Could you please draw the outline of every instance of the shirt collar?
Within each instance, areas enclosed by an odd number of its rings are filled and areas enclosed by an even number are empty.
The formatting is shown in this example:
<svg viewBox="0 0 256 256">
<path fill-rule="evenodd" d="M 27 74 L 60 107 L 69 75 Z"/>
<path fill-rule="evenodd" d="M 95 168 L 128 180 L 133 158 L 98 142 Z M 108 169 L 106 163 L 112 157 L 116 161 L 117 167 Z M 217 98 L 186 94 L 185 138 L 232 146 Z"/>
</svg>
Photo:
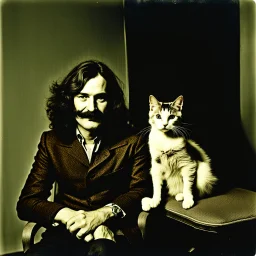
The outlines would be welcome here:
<svg viewBox="0 0 256 256">
<path fill-rule="evenodd" d="M 86 143 L 85 139 L 78 128 L 76 128 L 76 135 L 79 142 L 85 147 Z M 101 139 L 97 136 L 94 140 L 94 146 L 95 144 L 93 152 L 97 152 L 99 149 L 99 147 L 101 143 Z"/>
</svg>

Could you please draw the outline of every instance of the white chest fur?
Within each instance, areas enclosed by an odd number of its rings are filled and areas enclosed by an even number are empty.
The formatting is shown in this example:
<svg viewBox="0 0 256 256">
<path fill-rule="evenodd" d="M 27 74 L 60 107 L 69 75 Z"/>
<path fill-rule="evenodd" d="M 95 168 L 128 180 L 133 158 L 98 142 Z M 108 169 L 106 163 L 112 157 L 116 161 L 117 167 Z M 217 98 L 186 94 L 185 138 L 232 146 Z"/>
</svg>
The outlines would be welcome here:
<svg viewBox="0 0 256 256">
<path fill-rule="evenodd" d="M 185 142 L 184 138 L 181 137 L 177 138 L 173 138 L 169 137 L 164 133 L 156 129 L 152 128 L 152 129 L 149 135 L 149 146 L 151 155 L 156 157 L 157 156 L 161 155 L 164 152 L 166 152 L 170 150 L 178 150 L 184 147 L 185 146 Z"/>
</svg>

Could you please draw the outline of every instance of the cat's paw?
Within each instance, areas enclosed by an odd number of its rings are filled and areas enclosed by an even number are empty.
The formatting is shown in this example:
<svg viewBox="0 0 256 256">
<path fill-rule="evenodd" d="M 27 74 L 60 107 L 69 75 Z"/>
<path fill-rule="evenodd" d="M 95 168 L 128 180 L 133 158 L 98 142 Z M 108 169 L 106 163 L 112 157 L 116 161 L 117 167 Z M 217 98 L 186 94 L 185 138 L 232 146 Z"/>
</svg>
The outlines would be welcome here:
<svg viewBox="0 0 256 256">
<path fill-rule="evenodd" d="M 152 208 L 156 208 L 160 203 L 161 199 L 157 198 L 153 198 L 155 197 L 151 198 L 146 197 L 142 199 L 142 208 L 144 211 L 148 211 Z"/>
<path fill-rule="evenodd" d="M 191 198 L 187 198 L 183 200 L 182 206 L 184 209 L 188 209 L 192 207 L 194 204 L 194 200 Z"/>
<path fill-rule="evenodd" d="M 176 201 L 183 201 L 184 198 L 183 193 L 178 193 L 175 197 Z"/>
<path fill-rule="evenodd" d="M 146 197 L 142 199 L 141 204 L 142 202 L 142 207 L 143 211 L 149 211 L 151 208 L 151 201 L 152 199 L 148 197 Z"/>
<path fill-rule="evenodd" d="M 157 197 L 153 197 L 151 201 L 151 208 L 155 208 L 160 204 L 161 200 L 160 196 L 159 198 Z"/>
</svg>

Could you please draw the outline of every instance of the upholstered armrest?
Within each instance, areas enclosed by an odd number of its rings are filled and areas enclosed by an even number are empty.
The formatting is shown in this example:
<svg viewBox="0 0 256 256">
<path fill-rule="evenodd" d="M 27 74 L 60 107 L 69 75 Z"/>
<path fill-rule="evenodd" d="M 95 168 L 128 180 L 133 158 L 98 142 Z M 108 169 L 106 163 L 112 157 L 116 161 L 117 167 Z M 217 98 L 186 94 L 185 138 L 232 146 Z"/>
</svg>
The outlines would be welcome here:
<svg viewBox="0 0 256 256">
<path fill-rule="evenodd" d="M 241 226 L 247 226 L 243 224 L 251 224 L 251 221 L 256 221 L 256 192 L 239 188 L 235 188 L 222 194 L 199 200 L 193 207 L 187 210 L 183 209 L 181 202 L 177 202 L 174 198 L 169 198 L 164 207 L 164 211 L 161 210 L 162 214 L 157 214 L 155 222 L 160 220 L 157 218 L 165 217 L 173 219 L 197 229 L 209 232 L 217 233 L 221 230 L 232 230 L 231 228 Z M 138 221 L 138 225 L 141 231 L 143 237 L 145 239 L 147 222 L 151 213 L 142 211 L 139 216 Z"/>
<path fill-rule="evenodd" d="M 37 232 L 41 227 L 39 224 L 31 222 L 28 222 L 24 227 L 22 234 L 22 241 L 24 253 L 29 249 L 31 248 L 31 247 L 34 243 L 35 236 Z"/>
<path fill-rule="evenodd" d="M 166 216 L 176 220 L 182 222 L 195 228 L 210 232 L 216 232 L 220 228 L 233 226 L 236 224 L 247 222 L 256 219 L 256 192 L 251 191 L 239 188 L 235 188 L 223 194 L 199 200 L 195 206 L 187 210 L 182 208 L 181 203 L 172 198 L 167 202 L 165 206 Z"/>
</svg>

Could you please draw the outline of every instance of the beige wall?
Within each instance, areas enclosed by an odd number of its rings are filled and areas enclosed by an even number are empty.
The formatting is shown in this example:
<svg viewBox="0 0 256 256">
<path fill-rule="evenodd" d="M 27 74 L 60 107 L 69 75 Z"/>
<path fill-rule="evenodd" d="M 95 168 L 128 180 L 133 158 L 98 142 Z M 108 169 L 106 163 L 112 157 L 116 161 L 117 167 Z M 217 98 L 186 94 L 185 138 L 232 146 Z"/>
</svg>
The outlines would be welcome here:
<svg viewBox="0 0 256 256">
<path fill-rule="evenodd" d="M 3 126 L 1 139 L 2 153 L 2 171 L 0 170 L 1 193 L 0 230 L 0 254 L 12 252 L 21 250 L 21 234 L 24 223 L 17 218 L 15 208 L 21 189 L 30 170 L 42 130 L 48 129 L 48 121 L 45 114 L 45 100 L 48 95 L 48 87 L 54 79 L 61 79 L 77 62 L 90 58 L 95 58 L 103 61 L 109 65 L 124 82 L 127 80 L 125 54 L 123 14 L 123 5 L 122 0 L 109 2 L 101 0 L 95 1 L 91 4 L 87 1 L 52 1 L 48 0 L 40 1 L 6 1 L 1 5 L 2 17 L 2 76 L 2 121 Z"/>
<path fill-rule="evenodd" d="M 256 56 L 256 1 L 250 0 L 240 0 L 240 61 L 240 88 L 241 92 L 240 96 L 241 110 L 241 116 L 245 131 L 255 150 L 256 150 L 256 65 L 255 67 Z"/>
<path fill-rule="evenodd" d="M 3 243 L 3 234 L 2 236 L 3 230 L 3 221 L 2 217 L 3 215 L 2 211 L 3 207 L 3 194 L 2 173 L 3 168 L 2 163 L 3 165 L 2 157 L 3 139 L 3 132 L 2 123 L 3 125 L 2 118 L 2 94 L 2 70 L 2 33 L 0 33 L 0 254 L 2 253 Z M 2 14 L 0 11 L 0 31 L 2 31 Z M 1 5 L 1 0 L 0 3 Z"/>
</svg>

